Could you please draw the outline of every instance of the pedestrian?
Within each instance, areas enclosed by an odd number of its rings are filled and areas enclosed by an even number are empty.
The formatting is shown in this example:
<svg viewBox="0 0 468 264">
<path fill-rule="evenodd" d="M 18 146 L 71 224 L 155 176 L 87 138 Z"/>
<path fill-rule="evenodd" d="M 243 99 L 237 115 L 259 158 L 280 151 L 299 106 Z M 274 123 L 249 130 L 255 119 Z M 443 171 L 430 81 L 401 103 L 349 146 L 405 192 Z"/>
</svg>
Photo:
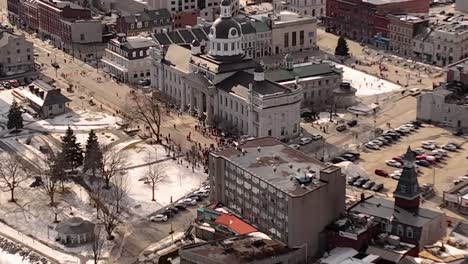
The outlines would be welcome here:
<svg viewBox="0 0 468 264">
<path fill-rule="evenodd" d="M 176 124 L 173 124 L 174 129 L 176 129 Z"/>
</svg>

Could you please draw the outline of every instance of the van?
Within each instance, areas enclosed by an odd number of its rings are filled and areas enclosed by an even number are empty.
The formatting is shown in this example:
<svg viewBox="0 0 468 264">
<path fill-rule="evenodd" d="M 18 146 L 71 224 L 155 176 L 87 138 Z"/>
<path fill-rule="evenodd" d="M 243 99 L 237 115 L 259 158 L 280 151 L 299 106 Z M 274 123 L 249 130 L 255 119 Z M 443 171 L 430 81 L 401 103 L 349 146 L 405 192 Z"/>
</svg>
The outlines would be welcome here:
<svg viewBox="0 0 468 264">
<path fill-rule="evenodd" d="M 421 92 L 420 88 L 413 88 L 409 90 L 409 94 L 412 96 L 416 96 L 420 94 L 421 94 Z"/>
</svg>

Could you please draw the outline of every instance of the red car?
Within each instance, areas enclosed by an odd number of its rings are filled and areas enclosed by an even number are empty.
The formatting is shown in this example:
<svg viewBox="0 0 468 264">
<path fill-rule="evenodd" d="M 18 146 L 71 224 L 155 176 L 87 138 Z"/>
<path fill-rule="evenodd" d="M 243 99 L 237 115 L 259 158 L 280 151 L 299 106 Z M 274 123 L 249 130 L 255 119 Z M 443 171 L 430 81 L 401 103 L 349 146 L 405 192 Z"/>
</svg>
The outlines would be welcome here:
<svg viewBox="0 0 468 264">
<path fill-rule="evenodd" d="M 426 155 L 424 154 L 420 154 L 422 155 L 417 155 L 416 158 L 416 160 L 425 160 L 426 159 Z"/>
<path fill-rule="evenodd" d="M 404 164 L 404 162 L 402 158 L 397 156 L 398 157 L 393 157 L 392 159 L 402 164 Z"/>
<path fill-rule="evenodd" d="M 20 83 L 16 80 L 10 80 L 10 83 L 12 87 L 16 88 L 20 86 Z"/>
<path fill-rule="evenodd" d="M 388 172 L 385 171 L 381 169 L 376 169 L 374 173 L 379 176 L 386 177 L 390 176 L 389 175 Z"/>
</svg>

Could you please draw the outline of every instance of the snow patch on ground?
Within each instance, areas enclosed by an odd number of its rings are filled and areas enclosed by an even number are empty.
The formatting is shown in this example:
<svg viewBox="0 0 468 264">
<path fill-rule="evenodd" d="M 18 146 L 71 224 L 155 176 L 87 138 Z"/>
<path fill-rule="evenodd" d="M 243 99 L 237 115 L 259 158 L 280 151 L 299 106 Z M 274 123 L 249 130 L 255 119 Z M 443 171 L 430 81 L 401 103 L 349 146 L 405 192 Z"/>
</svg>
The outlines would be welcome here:
<svg viewBox="0 0 468 264">
<path fill-rule="evenodd" d="M 163 168 L 167 177 L 166 182 L 160 184 L 156 187 L 155 194 L 156 201 L 151 201 L 152 195 L 151 189 L 149 185 L 144 183 L 143 177 L 149 166 L 144 166 L 127 170 L 127 178 L 129 182 L 130 189 L 128 195 L 128 204 L 137 214 L 145 216 L 156 211 L 162 207 L 168 205 L 171 201 L 176 201 L 192 191 L 198 189 L 207 178 L 207 174 L 203 173 L 202 168 L 196 168 L 193 172 L 191 167 L 187 168 L 189 163 L 182 161 L 182 165 L 171 159 L 160 162 L 155 165 Z M 128 166 L 134 166 L 166 158 L 164 148 L 159 145 L 154 145 L 138 144 L 128 149 L 122 150 L 129 162 Z"/>
<path fill-rule="evenodd" d="M 40 142 L 35 140 L 34 145 L 30 144 L 30 145 L 26 144 L 29 137 L 34 137 L 31 135 L 29 136 L 12 137 L 1 139 L 1 141 L 7 145 L 15 150 L 17 154 L 28 160 L 32 163 L 36 165 L 41 168 L 45 168 L 47 164 L 46 162 L 47 158 L 45 154 L 40 151 L 39 148 Z M 31 141 L 32 144 L 32 138 Z"/>
<path fill-rule="evenodd" d="M 119 137 L 115 135 L 110 132 L 102 132 L 96 131 L 96 134 L 98 138 L 98 142 L 99 142 L 101 146 L 106 146 L 119 139 Z M 80 143 L 83 150 L 86 146 L 87 141 L 89 134 L 90 133 L 86 133 L 76 132 L 75 135 L 77 139 L 77 142 Z M 55 133 L 51 135 L 58 140 L 61 141 L 61 137 L 64 136 L 64 133 Z"/>
<path fill-rule="evenodd" d="M 356 96 L 361 97 L 365 96 L 369 96 L 392 92 L 397 91 L 402 89 L 401 86 L 391 82 L 376 77 L 344 65 L 334 63 L 336 67 L 343 70 L 343 80 L 350 82 L 353 88 L 357 89 Z"/>
<path fill-rule="evenodd" d="M 69 126 L 77 132 L 80 131 L 88 131 L 94 129 L 118 128 L 117 122 L 121 119 L 105 113 L 99 112 L 93 112 L 86 110 L 79 110 L 75 112 L 68 112 L 62 115 L 52 118 L 38 121 L 30 124 L 26 126 L 27 128 L 34 129 L 41 131 L 58 132 L 62 132 L 66 130 Z"/>
<path fill-rule="evenodd" d="M 319 124 L 325 124 L 330 123 L 330 113 L 328 112 L 320 112 L 319 115 L 319 119 L 315 120 L 314 123 Z M 333 118 L 332 120 L 336 122 L 337 119 L 341 119 L 344 118 L 344 114 L 338 113 L 335 115 L 333 114 L 332 118 Z"/>
</svg>

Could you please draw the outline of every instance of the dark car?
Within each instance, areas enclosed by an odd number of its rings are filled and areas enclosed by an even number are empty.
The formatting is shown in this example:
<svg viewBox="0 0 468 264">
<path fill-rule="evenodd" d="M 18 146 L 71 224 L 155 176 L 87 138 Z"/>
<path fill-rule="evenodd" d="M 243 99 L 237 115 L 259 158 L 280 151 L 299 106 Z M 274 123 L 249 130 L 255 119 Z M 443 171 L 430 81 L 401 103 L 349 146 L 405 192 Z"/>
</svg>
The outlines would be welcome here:
<svg viewBox="0 0 468 264">
<path fill-rule="evenodd" d="M 364 185 L 368 180 L 369 182 L 369 179 L 365 178 L 361 178 L 357 180 L 353 183 L 353 186 L 360 187 Z"/>
<path fill-rule="evenodd" d="M 353 162 L 358 159 L 357 158 L 357 157 L 351 154 L 347 153 L 344 154 L 340 157 L 342 157 L 347 160 Z"/>
<path fill-rule="evenodd" d="M 331 162 L 331 163 L 336 164 L 342 162 L 347 161 L 345 158 L 341 157 L 336 157 L 332 159 Z"/>
<path fill-rule="evenodd" d="M 173 216 L 174 215 L 173 211 L 168 209 L 168 208 L 164 209 L 159 213 L 165 215 L 169 218 Z"/>
<path fill-rule="evenodd" d="M 371 189 L 373 191 L 378 192 L 382 190 L 384 186 L 383 184 L 378 184 L 374 185 Z"/>
<path fill-rule="evenodd" d="M 416 127 L 421 127 L 422 126 L 422 122 L 417 120 L 412 121 L 410 123 L 414 125 Z"/>
<path fill-rule="evenodd" d="M 151 80 L 149 79 L 143 79 L 141 80 L 140 80 L 136 83 L 139 85 L 143 86 L 147 86 L 151 84 Z"/>
<path fill-rule="evenodd" d="M 356 159 L 359 159 L 360 157 L 360 153 L 355 151 L 348 151 L 343 154 L 349 154 L 355 156 Z"/>
<path fill-rule="evenodd" d="M 177 204 L 175 204 L 174 207 L 178 209 L 180 211 L 186 210 L 187 206 L 185 204 L 179 203 Z"/>
<path fill-rule="evenodd" d="M 415 162 L 417 166 L 418 165 L 424 167 L 428 167 L 432 164 L 428 161 L 423 159 L 419 159 L 421 160 L 418 160 Z"/>
<path fill-rule="evenodd" d="M 203 197 L 201 195 L 195 194 L 191 194 L 186 197 L 188 198 L 195 199 L 197 202 L 203 200 Z"/>
<path fill-rule="evenodd" d="M 167 210 L 172 211 L 173 214 L 176 214 L 180 211 L 175 207 L 168 207 Z"/>
<path fill-rule="evenodd" d="M 345 131 L 347 129 L 346 125 L 342 124 L 343 125 L 338 125 L 336 128 L 337 131 L 340 132 Z"/>
<path fill-rule="evenodd" d="M 347 182 L 350 186 L 351 185 L 357 180 L 362 177 L 358 176 L 348 176 L 347 178 Z"/>
<path fill-rule="evenodd" d="M 367 190 L 372 188 L 376 183 L 372 181 L 367 181 L 366 183 L 362 185 L 362 189 L 363 188 Z"/>
<path fill-rule="evenodd" d="M 377 169 L 373 172 L 377 175 L 380 176 L 387 177 L 389 176 L 388 172 L 385 171 L 381 169 Z"/>
<path fill-rule="evenodd" d="M 357 125 L 358 121 L 357 123 L 357 120 L 350 120 L 352 121 L 348 121 L 347 124 L 349 127 L 353 127 Z"/>
</svg>

